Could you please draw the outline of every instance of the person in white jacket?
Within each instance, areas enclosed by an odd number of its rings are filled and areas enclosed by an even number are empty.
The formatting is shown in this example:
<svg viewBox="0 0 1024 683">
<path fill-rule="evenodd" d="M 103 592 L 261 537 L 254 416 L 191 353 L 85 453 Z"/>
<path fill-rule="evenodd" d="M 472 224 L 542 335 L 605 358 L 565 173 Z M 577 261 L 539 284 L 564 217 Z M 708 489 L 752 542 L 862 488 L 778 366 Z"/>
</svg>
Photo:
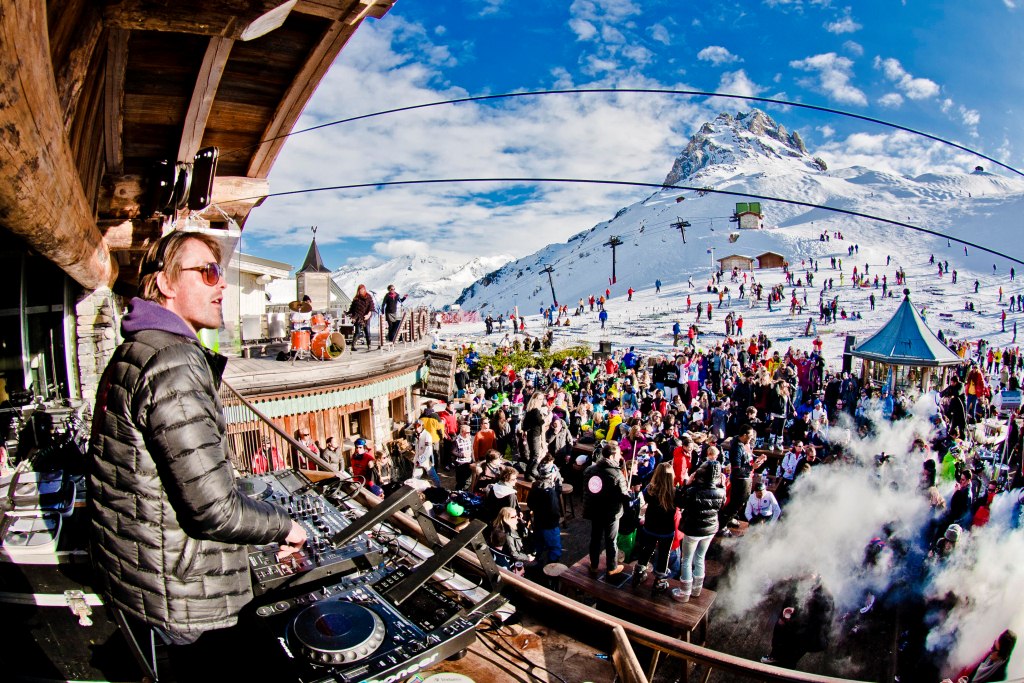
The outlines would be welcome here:
<svg viewBox="0 0 1024 683">
<path fill-rule="evenodd" d="M 788 452 L 784 456 L 780 465 L 778 474 L 781 478 L 781 485 L 787 489 L 793 482 L 795 478 L 797 469 L 803 457 L 804 447 L 802 441 L 795 441 Z"/>
<path fill-rule="evenodd" d="M 759 481 L 754 485 L 754 489 L 747 501 L 745 511 L 745 517 L 750 524 L 758 524 L 777 521 L 781 513 L 781 508 L 773 493 L 767 490 L 764 481 Z"/>
</svg>

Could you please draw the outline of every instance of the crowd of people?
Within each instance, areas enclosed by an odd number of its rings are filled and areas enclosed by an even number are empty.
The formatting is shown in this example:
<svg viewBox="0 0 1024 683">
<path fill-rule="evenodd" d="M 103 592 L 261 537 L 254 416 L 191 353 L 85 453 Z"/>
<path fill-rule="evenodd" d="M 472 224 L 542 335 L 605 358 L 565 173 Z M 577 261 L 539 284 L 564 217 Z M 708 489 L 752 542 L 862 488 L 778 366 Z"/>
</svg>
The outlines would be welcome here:
<svg viewBox="0 0 1024 683">
<path fill-rule="evenodd" d="M 561 558 L 562 488 L 566 483 L 583 492 L 583 516 L 590 521 L 589 566 L 594 576 L 625 573 L 630 562 L 637 587 L 654 571 L 654 589 L 682 602 L 701 594 L 706 575 L 705 557 L 715 537 L 737 535 L 745 525 L 772 525 L 782 519 L 796 483 L 815 469 L 848 459 L 850 440 L 873 432 L 881 422 L 898 421 L 912 414 L 911 396 L 902 390 L 865 383 L 850 373 L 831 370 L 819 351 L 780 350 L 767 336 L 760 334 L 702 348 L 693 345 L 644 358 L 634 348 L 603 358 L 570 358 L 546 368 L 489 365 L 478 358 L 458 370 L 455 393 L 448 402 L 428 403 L 415 423 L 409 474 L 436 490 L 441 483 L 437 470 L 454 472 L 454 491 L 426 492 L 441 502 L 456 494 L 469 512 L 489 524 L 488 538 L 501 565 L 536 569 Z M 1001 479 L 990 478 L 967 447 L 971 426 L 996 412 L 991 400 L 993 385 L 1017 385 L 1022 370 L 1012 349 L 990 359 L 985 343 L 964 352 L 965 363 L 951 372 L 947 385 L 924 396 L 931 426 L 906 456 L 920 458 L 921 495 L 932 503 L 934 515 L 921 540 L 938 563 L 951 554 L 961 536 L 985 521 L 994 496 L 1021 487 L 1020 434 L 1011 434 L 1009 468 Z M 786 636 L 820 627 L 831 598 L 820 582 L 785 606 L 773 651 L 763 661 L 794 666 L 806 649 L 792 645 Z M 939 492 L 944 478 L 957 484 L 949 499 Z M 895 455 L 881 454 L 879 464 Z"/>
</svg>

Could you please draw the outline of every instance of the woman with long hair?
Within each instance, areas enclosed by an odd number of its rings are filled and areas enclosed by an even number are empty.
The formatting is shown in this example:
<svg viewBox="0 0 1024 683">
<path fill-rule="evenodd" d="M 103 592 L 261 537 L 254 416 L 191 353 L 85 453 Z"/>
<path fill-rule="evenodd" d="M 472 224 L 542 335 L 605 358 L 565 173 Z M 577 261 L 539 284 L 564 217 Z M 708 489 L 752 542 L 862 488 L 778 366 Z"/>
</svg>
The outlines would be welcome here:
<svg viewBox="0 0 1024 683">
<path fill-rule="evenodd" d="M 719 512 L 725 500 L 725 491 L 722 481 L 721 467 L 717 460 L 711 460 L 709 447 L 709 460 L 700 466 L 694 476 L 694 484 L 685 490 L 683 498 L 684 518 L 683 527 L 684 537 L 680 547 L 680 558 L 682 567 L 681 578 L 682 587 L 673 592 L 673 597 L 680 601 L 688 601 L 691 595 L 699 596 L 702 589 L 705 573 L 705 556 L 712 540 L 719 527 Z"/>
<path fill-rule="evenodd" d="M 371 351 L 370 342 L 369 322 L 373 315 L 375 308 L 375 304 L 371 295 L 364 284 L 360 284 L 348 310 L 348 314 L 352 317 L 355 328 L 352 345 L 354 350 L 362 330 L 367 346 L 367 352 Z"/>
<path fill-rule="evenodd" d="M 1008 661 L 1012 654 L 1018 637 L 1014 631 L 1007 629 L 998 636 L 987 653 L 979 662 L 960 671 L 956 680 L 971 683 L 986 683 L 990 681 L 1005 681 L 1007 675 Z M 945 679 L 942 683 L 950 683 L 950 679 Z"/>
<path fill-rule="evenodd" d="M 676 485 L 675 477 L 671 462 L 665 462 L 656 466 L 649 484 L 642 494 L 646 509 L 638 540 L 637 560 L 633 578 L 633 586 L 637 587 L 642 584 L 648 574 L 648 564 L 657 552 L 654 568 L 656 578 L 653 591 L 665 591 L 668 587 L 668 570 L 669 556 L 678 523 L 677 510 L 682 501 L 682 489 Z"/>
<path fill-rule="evenodd" d="M 529 466 L 527 471 L 533 471 L 536 463 L 547 451 L 544 436 L 544 432 L 548 422 L 546 412 L 547 404 L 544 392 L 537 390 L 530 397 L 526 406 L 522 427 L 524 433 L 527 451 L 525 455 Z"/>
<path fill-rule="evenodd" d="M 500 509 L 497 515 L 488 528 L 487 533 L 488 544 L 496 553 L 496 562 L 503 567 L 511 568 L 514 562 L 532 562 L 534 557 L 525 552 L 523 540 L 519 532 L 519 522 L 517 513 L 513 508 L 505 507 Z"/>
<path fill-rule="evenodd" d="M 490 523 L 496 518 L 503 508 L 510 508 L 518 514 L 519 508 L 515 485 L 518 478 L 518 471 L 511 467 L 503 467 L 500 471 L 496 480 L 488 489 L 480 511 L 480 519 L 485 522 Z"/>
</svg>

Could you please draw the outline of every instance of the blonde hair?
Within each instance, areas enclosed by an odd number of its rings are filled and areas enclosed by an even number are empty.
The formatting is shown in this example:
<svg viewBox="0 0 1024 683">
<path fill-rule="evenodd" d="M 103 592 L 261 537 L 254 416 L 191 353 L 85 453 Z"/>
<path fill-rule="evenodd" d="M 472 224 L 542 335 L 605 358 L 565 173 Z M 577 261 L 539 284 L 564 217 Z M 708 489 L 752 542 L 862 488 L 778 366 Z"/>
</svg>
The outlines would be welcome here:
<svg viewBox="0 0 1024 683">
<path fill-rule="evenodd" d="M 158 275 L 162 271 L 171 282 L 176 281 L 181 273 L 180 255 L 183 247 L 190 240 L 195 240 L 204 244 L 209 248 L 216 262 L 220 264 L 222 257 L 221 245 L 214 237 L 205 234 L 182 231 L 174 231 L 151 243 L 140 265 L 139 278 L 139 298 L 163 304 L 166 300 L 158 285 Z"/>
</svg>

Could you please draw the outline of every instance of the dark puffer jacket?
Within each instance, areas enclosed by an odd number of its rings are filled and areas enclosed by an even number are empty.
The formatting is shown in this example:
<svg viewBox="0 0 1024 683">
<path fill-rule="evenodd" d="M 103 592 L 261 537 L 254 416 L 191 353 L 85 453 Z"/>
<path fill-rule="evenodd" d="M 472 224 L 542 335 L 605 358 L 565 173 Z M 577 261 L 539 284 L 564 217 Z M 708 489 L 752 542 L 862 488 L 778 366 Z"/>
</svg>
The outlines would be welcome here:
<svg viewBox="0 0 1024 683">
<path fill-rule="evenodd" d="M 597 523 L 607 524 L 623 515 L 623 505 L 629 496 L 629 486 L 621 469 L 603 457 L 585 471 L 583 477 L 585 485 L 583 517 Z"/>
<path fill-rule="evenodd" d="M 92 554 L 99 576 L 114 605 L 133 618 L 182 635 L 234 625 L 238 610 L 252 598 L 245 545 L 285 540 L 292 521 L 282 508 L 239 494 L 228 452 L 225 421 L 217 390 L 226 359 L 203 349 L 190 328 L 177 315 L 154 303 L 134 298 L 121 327 L 126 340 L 114 353 L 98 388 L 90 447 L 89 506 L 92 519 Z"/>
<path fill-rule="evenodd" d="M 713 535 L 718 531 L 719 525 L 718 516 L 726 497 L 725 490 L 715 481 L 708 481 L 708 478 L 718 479 L 720 471 L 716 466 L 712 471 L 707 472 L 701 471 L 693 484 L 686 488 L 683 497 L 683 531 L 686 536 L 693 537 L 701 537 Z M 707 463 L 702 469 L 708 467 Z"/>
</svg>

